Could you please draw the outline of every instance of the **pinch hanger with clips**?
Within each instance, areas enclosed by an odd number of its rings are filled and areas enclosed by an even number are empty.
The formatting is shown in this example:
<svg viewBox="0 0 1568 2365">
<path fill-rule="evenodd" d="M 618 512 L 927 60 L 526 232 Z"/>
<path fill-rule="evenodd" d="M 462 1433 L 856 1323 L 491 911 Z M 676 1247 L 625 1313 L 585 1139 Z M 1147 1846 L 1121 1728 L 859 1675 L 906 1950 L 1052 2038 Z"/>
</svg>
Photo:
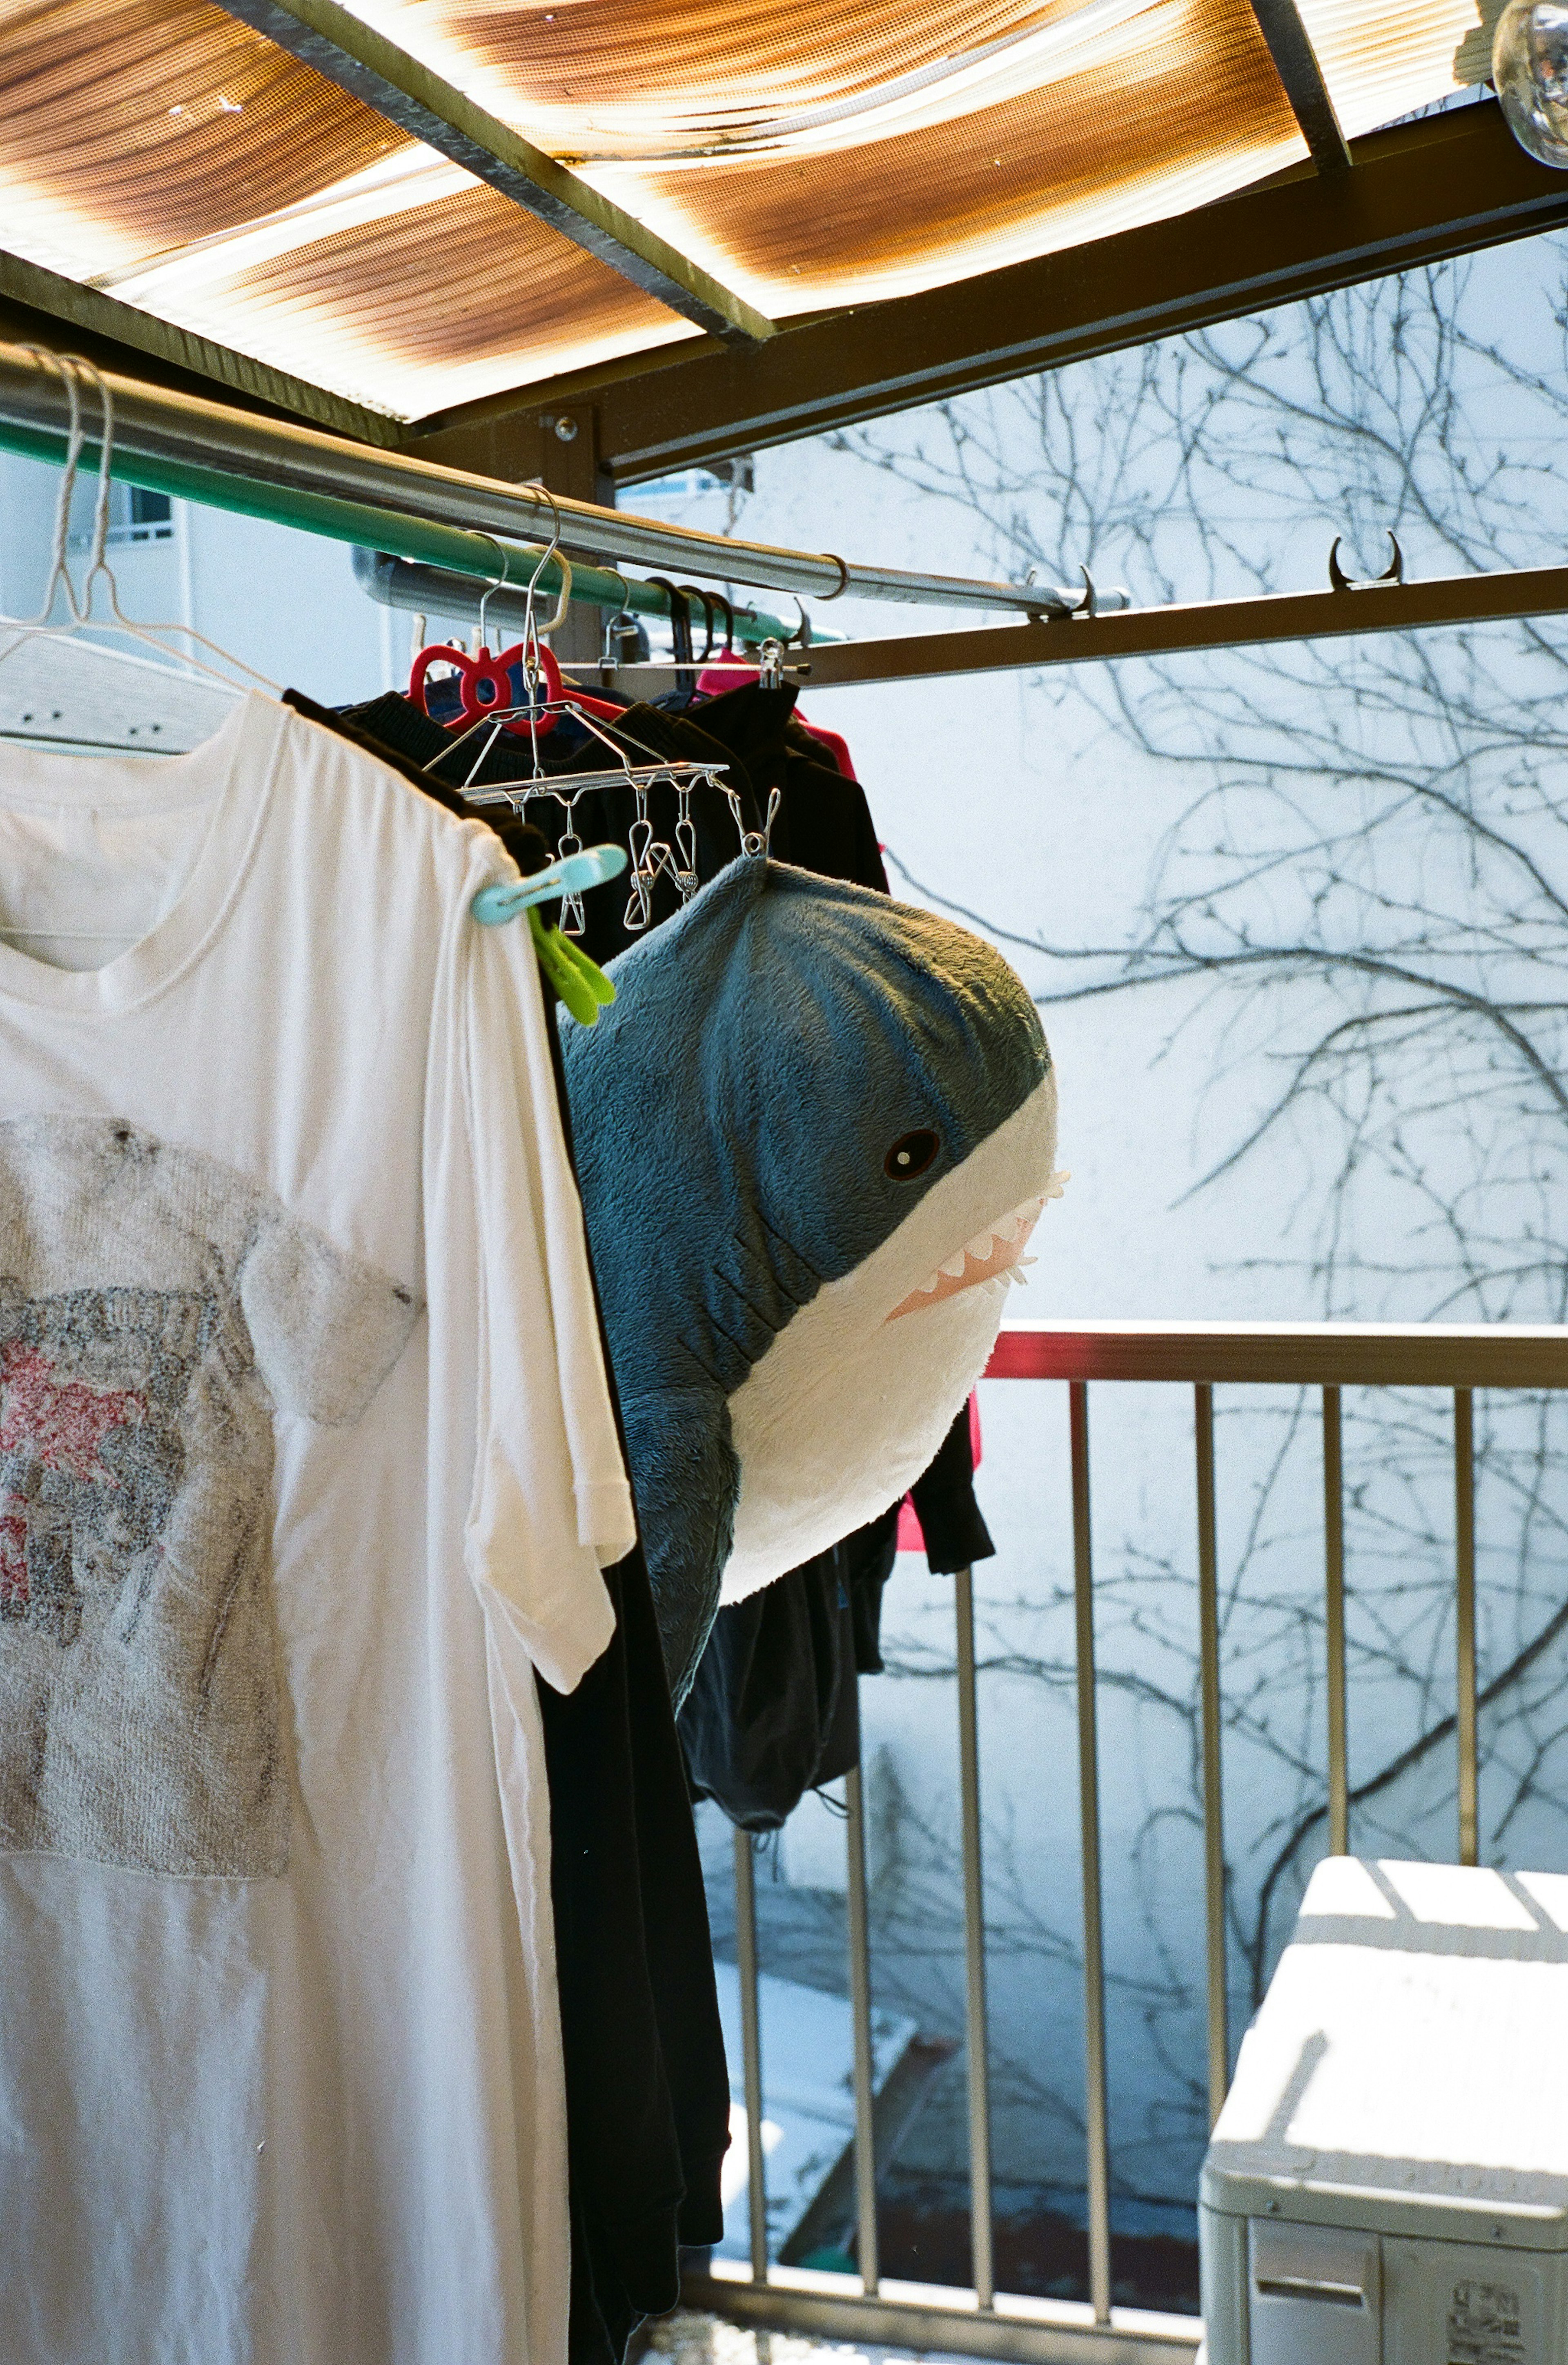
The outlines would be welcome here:
<svg viewBox="0 0 1568 2365">
<path fill-rule="evenodd" d="M 748 831 L 738 792 L 729 784 L 725 762 L 665 757 L 641 741 L 620 718 L 600 722 L 591 710 L 594 703 L 574 696 L 557 701 L 557 712 L 573 716 L 619 760 L 613 768 L 547 776 L 537 760 L 532 777 L 477 789 L 474 784 L 503 719 L 498 714 L 461 734 L 424 768 L 432 770 L 482 727 L 489 733 L 460 790 L 475 808 L 508 805 L 521 818 L 531 798 L 552 797 L 565 811 L 567 828 L 557 842 L 557 854 L 571 857 L 581 849 L 573 824 L 577 799 L 591 790 L 625 787 L 633 793 L 634 817 L 628 832 L 632 882 L 622 924 L 629 934 L 639 934 L 653 922 L 652 893 L 661 874 L 670 877 L 683 907 L 698 891 L 697 841 L 690 800 L 696 788 L 705 783 L 718 790 L 731 808 L 743 854 L 765 853 L 772 822 L 771 809 L 766 833 Z M 677 806 L 674 843 L 655 837 L 648 800 L 652 789 L 666 784 L 675 791 Z M 581 935 L 584 925 L 579 896 L 569 893 L 563 898 L 562 928 L 569 936 Z M 634 753 L 652 759 L 640 765 L 632 760 Z"/>
<path fill-rule="evenodd" d="M 480 600 L 475 659 L 453 653 L 465 668 L 458 721 L 467 722 L 423 768 L 433 774 L 475 738 L 481 742 L 458 790 L 475 809 L 505 805 L 521 819 L 532 798 L 551 797 L 562 809 L 566 825 L 557 840 L 558 888 L 563 937 L 579 938 L 585 927 L 583 889 L 630 867 L 633 880 L 622 925 L 633 936 L 653 923 L 653 893 L 661 876 L 668 876 L 684 908 L 700 886 L 692 795 L 701 783 L 716 788 L 730 805 L 744 855 L 767 854 L 778 800 L 774 790 L 763 831 L 748 831 L 739 794 L 727 780 L 727 763 L 671 758 L 646 745 L 625 724 L 622 711 L 577 689 L 567 694 L 552 654 L 542 645 L 542 634 L 555 628 L 565 611 L 566 591 L 548 624 L 535 623 L 534 602 L 543 568 L 558 551 L 561 513 L 546 488 L 554 514 L 554 532 L 526 586 L 522 641 L 493 659 L 482 644 L 488 597 L 507 581 L 507 551 L 497 542 L 501 568 Z M 578 799 L 591 791 L 622 787 L 632 790 L 634 811 L 626 849 L 613 870 L 600 869 L 590 879 L 571 868 L 586 854 L 574 824 Z M 545 774 L 538 744 L 562 716 L 570 716 L 617 759 L 612 768 Z M 532 743 L 532 776 L 487 787 L 475 785 L 503 729 Z M 703 659 L 713 650 L 716 601 L 706 593 L 670 585 L 679 647 L 689 667 L 696 660 L 689 625 L 689 597 L 702 598 L 706 622 Z M 648 801 L 653 788 L 670 786 L 677 799 L 673 840 L 657 838 Z M 448 654 L 438 645 L 420 654 L 415 682 L 422 689 L 426 663 Z M 733 642 L 733 608 L 725 599 L 725 646 Z M 637 765 L 633 754 L 652 759 Z"/>
</svg>

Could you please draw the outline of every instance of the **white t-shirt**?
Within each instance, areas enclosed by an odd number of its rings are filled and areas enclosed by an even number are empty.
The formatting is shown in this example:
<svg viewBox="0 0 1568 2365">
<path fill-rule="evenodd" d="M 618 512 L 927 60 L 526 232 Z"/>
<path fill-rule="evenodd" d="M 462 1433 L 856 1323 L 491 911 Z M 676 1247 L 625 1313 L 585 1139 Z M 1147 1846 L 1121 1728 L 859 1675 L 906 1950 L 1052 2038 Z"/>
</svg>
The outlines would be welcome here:
<svg viewBox="0 0 1568 2365">
<path fill-rule="evenodd" d="M 511 869 L 499 846 L 333 735 L 255 696 L 205 746 L 179 758 L 84 760 L 9 748 L 0 757 L 0 2350 L 4 2365 L 564 2365 L 568 2264 L 564 2099 L 549 1886 L 548 1817 L 533 1669 L 569 1688 L 606 1644 L 612 1617 L 599 1572 L 633 1537 L 527 930 L 473 923 L 475 891 Z"/>
</svg>

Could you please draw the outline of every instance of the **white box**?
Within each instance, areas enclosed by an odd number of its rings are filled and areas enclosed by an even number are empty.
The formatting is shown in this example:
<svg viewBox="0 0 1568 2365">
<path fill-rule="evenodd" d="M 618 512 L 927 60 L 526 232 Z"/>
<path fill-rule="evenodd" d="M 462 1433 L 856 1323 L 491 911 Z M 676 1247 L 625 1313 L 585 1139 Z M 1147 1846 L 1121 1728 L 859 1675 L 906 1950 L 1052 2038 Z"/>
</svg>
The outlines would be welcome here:
<svg viewBox="0 0 1568 2365">
<path fill-rule="evenodd" d="M 1568 1877 L 1339 1857 L 1318 1866 L 1260 2012 L 1248 2034 L 1202 2172 L 1199 2234 L 1208 2365 L 1568 2365 Z"/>
</svg>

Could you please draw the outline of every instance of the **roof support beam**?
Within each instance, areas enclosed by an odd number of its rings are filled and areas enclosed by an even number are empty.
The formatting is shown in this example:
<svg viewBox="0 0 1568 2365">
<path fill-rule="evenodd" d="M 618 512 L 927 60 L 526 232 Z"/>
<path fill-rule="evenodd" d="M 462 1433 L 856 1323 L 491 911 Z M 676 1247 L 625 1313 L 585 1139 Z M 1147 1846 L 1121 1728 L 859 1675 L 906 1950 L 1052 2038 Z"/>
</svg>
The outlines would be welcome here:
<svg viewBox="0 0 1568 2365">
<path fill-rule="evenodd" d="M 1315 164 L 1320 174 L 1346 171 L 1351 166 L 1351 156 L 1296 0 L 1250 0 L 1250 5 Z"/>
<path fill-rule="evenodd" d="M 1308 164 L 1212 207 L 923 294 L 782 330 L 767 347 L 752 354 L 675 352 L 538 386 L 424 422 L 415 449 L 460 467 L 468 450 L 487 452 L 508 419 L 562 409 L 591 398 L 599 412 L 600 465 L 621 484 L 830 431 L 1029 375 L 1568 224 L 1568 178 L 1531 160 L 1513 140 L 1495 102 L 1482 102 L 1354 141 L 1352 172 L 1318 175 Z"/>
<path fill-rule="evenodd" d="M 752 347 L 773 335 L 772 322 L 614 203 L 333 0 L 219 0 L 225 10 L 409 134 L 469 172 L 655 299 L 726 343 Z"/>
</svg>

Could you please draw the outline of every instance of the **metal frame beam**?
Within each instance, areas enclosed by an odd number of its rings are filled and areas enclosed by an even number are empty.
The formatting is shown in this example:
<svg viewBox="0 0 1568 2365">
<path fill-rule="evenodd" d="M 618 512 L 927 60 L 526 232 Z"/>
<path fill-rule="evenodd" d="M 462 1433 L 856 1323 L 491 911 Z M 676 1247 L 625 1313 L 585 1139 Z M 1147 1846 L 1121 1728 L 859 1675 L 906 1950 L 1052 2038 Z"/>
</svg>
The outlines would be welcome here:
<svg viewBox="0 0 1568 2365">
<path fill-rule="evenodd" d="M 1375 581 L 1341 589 L 1274 594 L 1250 599 L 1129 609 L 1120 612 L 843 644 L 790 656 L 813 689 L 905 678 L 932 678 L 993 671 L 1047 669 L 1055 666 L 1357 636 L 1361 634 L 1490 623 L 1568 612 L 1568 566 L 1509 570 L 1413 582 Z"/>
<path fill-rule="evenodd" d="M 751 348 L 773 336 L 772 322 L 634 218 L 333 0 L 218 0 L 225 10 L 393 123 L 470 173 L 650 296 L 722 342 Z"/>
<path fill-rule="evenodd" d="M 1526 618 L 1568 614 L 1568 567 L 1512 570 L 1411 583 L 1382 581 L 1329 590 L 1267 595 L 1253 599 L 1150 607 L 980 628 L 789 647 L 784 664 L 788 678 L 818 690 L 878 682 L 947 678 L 1001 671 L 1044 671 L 1054 667 L 1361 635 L 1501 622 Z M 652 698 L 675 686 L 675 672 L 667 662 L 606 667 L 603 680 Z"/>
<path fill-rule="evenodd" d="M 756 353 L 674 352 L 552 382 L 421 422 L 420 449 L 460 465 L 471 432 L 476 448 L 505 420 L 593 399 L 599 413 L 601 464 L 620 484 L 844 427 L 963 393 L 1568 224 L 1568 177 L 1535 163 L 1514 141 L 1495 102 L 1482 102 L 1352 142 L 1352 172 L 1317 174 L 1309 163 L 1215 206 L 923 294 L 784 329 Z"/>
<path fill-rule="evenodd" d="M 1250 6 L 1318 173 L 1348 171 L 1353 160 L 1296 0 L 1250 0 Z"/>
</svg>

